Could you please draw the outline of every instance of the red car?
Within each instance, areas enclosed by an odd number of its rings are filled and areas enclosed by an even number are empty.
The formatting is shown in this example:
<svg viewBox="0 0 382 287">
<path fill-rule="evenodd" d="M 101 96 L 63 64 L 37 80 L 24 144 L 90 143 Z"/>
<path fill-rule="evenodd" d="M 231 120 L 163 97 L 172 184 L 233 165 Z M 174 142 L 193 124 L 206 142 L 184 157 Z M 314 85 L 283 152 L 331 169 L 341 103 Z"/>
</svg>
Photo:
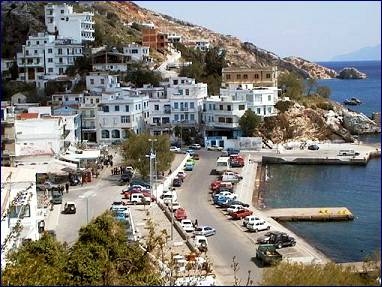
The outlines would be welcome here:
<svg viewBox="0 0 382 287">
<path fill-rule="evenodd" d="M 230 214 L 231 218 L 236 220 L 246 218 L 244 217 L 249 216 L 253 214 L 254 213 L 250 210 L 246 209 L 241 209 L 243 210 L 240 210 Z"/>
<path fill-rule="evenodd" d="M 212 182 L 210 186 L 210 189 L 214 191 L 218 190 L 220 186 L 221 182 L 220 180 L 216 180 Z"/>
<path fill-rule="evenodd" d="M 123 192 L 123 195 L 125 199 L 130 199 L 130 196 L 134 193 L 141 193 L 146 197 L 151 197 L 151 201 L 153 202 L 155 201 L 155 197 L 150 194 L 150 192 L 144 191 L 133 190 L 131 191 L 127 191 Z"/>
<path fill-rule="evenodd" d="M 238 155 L 231 155 L 230 158 L 230 163 L 232 167 L 243 167 L 244 165 L 244 158 L 242 156 Z"/>
<path fill-rule="evenodd" d="M 182 219 L 187 219 L 187 217 L 186 210 L 183 208 L 178 208 L 175 212 L 175 218 L 179 221 L 184 220 Z"/>
</svg>

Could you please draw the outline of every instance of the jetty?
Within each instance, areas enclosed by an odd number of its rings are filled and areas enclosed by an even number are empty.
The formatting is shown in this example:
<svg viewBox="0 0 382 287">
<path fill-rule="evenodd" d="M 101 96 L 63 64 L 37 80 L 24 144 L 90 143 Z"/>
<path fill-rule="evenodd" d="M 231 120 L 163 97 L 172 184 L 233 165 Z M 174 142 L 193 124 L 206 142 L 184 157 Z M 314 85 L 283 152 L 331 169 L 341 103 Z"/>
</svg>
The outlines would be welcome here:
<svg viewBox="0 0 382 287">
<path fill-rule="evenodd" d="M 347 207 L 322 207 L 320 208 L 279 208 L 264 210 L 263 211 L 266 215 L 278 221 L 342 221 L 353 220 L 354 216 Z"/>
</svg>

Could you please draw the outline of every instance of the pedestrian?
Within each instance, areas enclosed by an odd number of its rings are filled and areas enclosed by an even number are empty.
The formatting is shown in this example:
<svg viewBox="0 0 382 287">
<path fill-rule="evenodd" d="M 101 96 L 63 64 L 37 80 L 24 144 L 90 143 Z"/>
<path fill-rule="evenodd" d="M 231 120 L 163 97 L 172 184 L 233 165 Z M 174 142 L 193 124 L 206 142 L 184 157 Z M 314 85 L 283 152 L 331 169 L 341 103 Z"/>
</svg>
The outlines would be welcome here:
<svg viewBox="0 0 382 287">
<path fill-rule="evenodd" d="M 66 193 L 69 193 L 69 184 L 67 181 L 65 185 Z"/>
<path fill-rule="evenodd" d="M 199 220 L 195 219 L 194 227 L 197 227 L 198 225 L 198 221 Z"/>
<path fill-rule="evenodd" d="M 169 176 L 172 172 L 172 170 L 170 169 L 168 174 Z"/>
<path fill-rule="evenodd" d="M 113 161 L 110 161 L 110 164 L 112 168 L 113 166 Z"/>
</svg>

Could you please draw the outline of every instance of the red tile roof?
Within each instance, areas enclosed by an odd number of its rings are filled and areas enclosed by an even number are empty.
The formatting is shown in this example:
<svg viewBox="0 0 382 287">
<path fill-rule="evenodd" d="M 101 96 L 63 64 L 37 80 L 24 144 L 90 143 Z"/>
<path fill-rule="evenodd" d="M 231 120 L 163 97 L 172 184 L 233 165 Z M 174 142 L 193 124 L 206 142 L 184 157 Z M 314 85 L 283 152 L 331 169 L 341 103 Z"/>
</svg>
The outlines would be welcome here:
<svg viewBox="0 0 382 287">
<path fill-rule="evenodd" d="M 20 113 L 22 114 L 18 114 L 16 117 L 17 119 L 22 120 L 29 119 L 38 118 L 38 113 Z"/>
</svg>

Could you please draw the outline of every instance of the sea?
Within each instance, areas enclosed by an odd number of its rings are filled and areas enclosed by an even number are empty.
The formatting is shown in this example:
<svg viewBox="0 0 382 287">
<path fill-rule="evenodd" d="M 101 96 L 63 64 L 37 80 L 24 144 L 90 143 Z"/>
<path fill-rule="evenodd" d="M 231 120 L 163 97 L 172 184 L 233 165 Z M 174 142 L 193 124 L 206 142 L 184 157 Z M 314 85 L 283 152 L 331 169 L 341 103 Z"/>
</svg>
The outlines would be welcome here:
<svg viewBox="0 0 382 287">
<path fill-rule="evenodd" d="M 315 247 L 336 262 L 344 262 L 361 261 L 370 256 L 375 252 L 380 252 L 381 238 L 381 158 L 370 160 L 367 166 L 321 166 L 271 165 L 267 166 L 268 178 L 264 195 L 264 202 L 267 208 L 298 207 L 348 207 L 355 216 L 354 221 L 340 222 L 291 222 L 285 224 L 289 229 L 305 239 Z M 368 75 L 368 79 L 362 80 L 344 80 L 334 79 L 318 81 L 320 85 L 331 87 L 331 99 L 341 103 L 348 98 L 355 97 L 361 100 L 362 104 L 351 108 L 356 111 L 361 112 L 369 116 L 374 112 L 381 111 L 381 61 L 366 61 L 364 62 L 323 62 L 319 64 L 338 71 L 345 67 L 354 67 Z M 380 143 L 380 135 L 359 137 L 363 142 Z"/>
</svg>

